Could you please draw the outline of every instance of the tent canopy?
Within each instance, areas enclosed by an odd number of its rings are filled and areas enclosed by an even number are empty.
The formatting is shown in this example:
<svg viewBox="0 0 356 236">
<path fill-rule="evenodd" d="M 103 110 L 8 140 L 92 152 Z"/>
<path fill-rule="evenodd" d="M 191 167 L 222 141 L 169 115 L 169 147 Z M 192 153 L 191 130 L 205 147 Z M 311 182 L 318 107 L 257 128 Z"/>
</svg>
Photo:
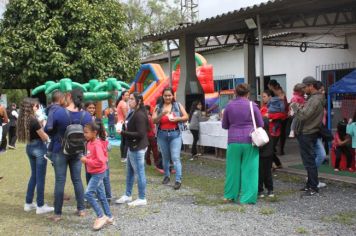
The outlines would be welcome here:
<svg viewBox="0 0 356 236">
<path fill-rule="evenodd" d="M 331 95 L 337 93 L 341 93 L 356 94 L 356 70 L 353 71 L 345 76 L 340 80 L 332 85 L 329 89 L 329 94 Z"/>
</svg>

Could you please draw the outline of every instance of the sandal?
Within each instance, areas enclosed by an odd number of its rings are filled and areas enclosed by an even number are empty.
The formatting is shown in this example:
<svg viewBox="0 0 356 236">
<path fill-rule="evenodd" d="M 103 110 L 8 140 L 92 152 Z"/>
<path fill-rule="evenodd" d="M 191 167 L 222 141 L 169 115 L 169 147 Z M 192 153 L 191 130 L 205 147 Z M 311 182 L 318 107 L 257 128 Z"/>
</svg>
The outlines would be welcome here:
<svg viewBox="0 0 356 236">
<path fill-rule="evenodd" d="M 225 203 L 231 203 L 235 200 L 231 199 L 224 198 L 223 201 Z"/>
<path fill-rule="evenodd" d="M 78 210 L 76 214 L 80 217 L 85 217 L 86 215 L 86 211 L 84 210 Z"/>
</svg>

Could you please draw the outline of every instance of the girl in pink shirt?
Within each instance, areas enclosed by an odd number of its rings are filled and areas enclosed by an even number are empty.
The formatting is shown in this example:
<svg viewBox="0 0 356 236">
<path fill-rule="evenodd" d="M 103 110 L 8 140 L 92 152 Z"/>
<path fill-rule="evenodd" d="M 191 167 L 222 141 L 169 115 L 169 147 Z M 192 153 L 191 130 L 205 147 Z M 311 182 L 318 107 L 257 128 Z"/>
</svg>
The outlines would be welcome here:
<svg viewBox="0 0 356 236">
<path fill-rule="evenodd" d="M 85 197 L 95 212 L 97 216 L 97 218 L 94 223 L 93 228 L 95 230 L 101 229 L 104 225 L 113 223 L 113 218 L 105 192 L 103 180 L 104 180 L 106 174 L 108 157 L 107 152 L 107 147 L 108 143 L 105 139 L 103 140 L 97 137 L 105 136 L 105 131 L 102 124 L 92 122 L 87 124 L 84 128 L 84 135 L 87 141 L 87 155 L 81 158 L 81 160 L 86 166 L 87 172 L 91 174 L 91 178 L 90 179 L 85 193 Z M 95 197 L 97 197 L 101 203 L 102 209 L 96 200 Z"/>
</svg>

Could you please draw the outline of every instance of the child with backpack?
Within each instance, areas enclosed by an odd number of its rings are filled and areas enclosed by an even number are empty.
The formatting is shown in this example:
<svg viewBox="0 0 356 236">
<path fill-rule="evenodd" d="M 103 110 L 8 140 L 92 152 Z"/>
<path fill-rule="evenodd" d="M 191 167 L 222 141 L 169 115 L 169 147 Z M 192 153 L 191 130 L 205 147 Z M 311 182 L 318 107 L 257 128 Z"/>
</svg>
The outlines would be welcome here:
<svg viewBox="0 0 356 236">
<path fill-rule="evenodd" d="M 85 192 L 85 197 L 96 213 L 97 217 L 93 225 L 93 230 L 99 230 L 107 224 L 113 224 L 113 217 L 105 193 L 104 185 L 103 181 L 106 175 L 108 157 L 107 154 L 107 149 L 108 143 L 105 139 L 105 131 L 102 125 L 98 125 L 96 122 L 92 122 L 85 125 L 84 130 L 84 135 L 87 142 L 87 154 L 81 158 L 81 162 L 85 164 L 88 171 L 91 175 L 87 188 Z M 101 204 L 102 208 L 100 206 L 96 201 L 95 196 L 97 197 Z"/>
</svg>

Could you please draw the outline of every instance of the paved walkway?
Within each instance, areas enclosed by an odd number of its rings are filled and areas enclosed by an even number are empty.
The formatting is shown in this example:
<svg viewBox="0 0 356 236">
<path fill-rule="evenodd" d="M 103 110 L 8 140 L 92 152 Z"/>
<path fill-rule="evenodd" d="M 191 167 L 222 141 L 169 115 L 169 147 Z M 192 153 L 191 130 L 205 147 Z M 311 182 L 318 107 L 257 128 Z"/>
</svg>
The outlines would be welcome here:
<svg viewBox="0 0 356 236">
<path fill-rule="evenodd" d="M 283 169 L 279 169 L 278 172 L 282 172 L 300 175 L 306 176 L 306 172 L 307 171 L 294 168 L 290 168 L 290 166 L 299 165 L 297 164 L 302 164 L 298 144 L 296 139 L 288 139 L 286 145 L 285 150 L 286 154 L 282 156 L 279 156 L 284 168 Z M 326 180 L 343 182 L 345 183 L 356 184 L 356 178 L 347 176 L 343 176 L 325 173 L 319 173 L 319 178 Z M 209 159 L 215 159 L 224 161 L 226 159 L 216 158 L 212 155 L 207 154 L 203 156 Z"/>
</svg>

